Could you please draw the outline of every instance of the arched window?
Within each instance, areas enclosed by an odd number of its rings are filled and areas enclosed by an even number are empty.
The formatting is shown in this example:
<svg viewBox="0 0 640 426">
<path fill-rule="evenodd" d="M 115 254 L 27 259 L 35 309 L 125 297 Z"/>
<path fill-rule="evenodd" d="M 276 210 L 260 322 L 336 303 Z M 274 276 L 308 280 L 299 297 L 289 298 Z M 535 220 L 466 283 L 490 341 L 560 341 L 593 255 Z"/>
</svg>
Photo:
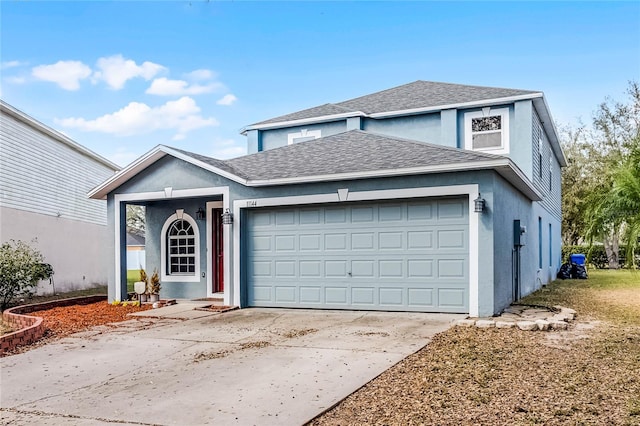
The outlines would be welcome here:
<svg viewBox="0 0 640 426">
<path fill-rule="evenodd" d="M 166 236 L 168 249 L 167 258 L 167 272 L 171 275 L 191 275 L 195 274 L 195 255 L 196 251 L 195 238 L 195 233 L 193 227 L 185 220 L 176 220 L 170 226 Z"/>
<path fill-rule="evenodd" d="M 165 222 L 162 228 L 161 235 L 161 257 L 163 264 L 161 275 L 161 280 L 169 282 L 200 282 L 200 242 L 198 225 L 192 217 L 182 211 L 179 216 L 176 214 L 171 215 Z"/>
</svg>

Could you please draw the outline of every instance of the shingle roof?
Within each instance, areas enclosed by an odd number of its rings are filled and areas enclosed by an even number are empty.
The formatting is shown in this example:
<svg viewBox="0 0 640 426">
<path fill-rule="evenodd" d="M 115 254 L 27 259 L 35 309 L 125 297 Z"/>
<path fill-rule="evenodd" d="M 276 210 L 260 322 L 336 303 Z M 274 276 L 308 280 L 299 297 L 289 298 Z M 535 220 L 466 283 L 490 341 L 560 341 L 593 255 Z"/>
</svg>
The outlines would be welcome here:
<svg viewBox="0 0 640 426">
<path fill-rule="evenodd" d="M 419 80 L 414 82 L 356 98 L 333 104 L 326 104 L 259 122 L 252 125 L 260 125 L 352 112 L 360 112 L 371 114 L 422 108 L 427 108 L 493 99 L 507 98 L 507 97 L 540 93 L 535 91 L 454 84 Z"/>
<path fill-rule="evenodd" d="M 248 177 L 244 175 L 239 171 L 234 169 L 228 162 L 211 157 L 206 156 L 175 148 L 170 148 L 199 161 L 240 177 L 246 179 Z"/>
<path fill-rule="evenodd" d="M 364 132 L 359 130 L 353 130 L 323 138 L 265 151 L 225 161 L 225 163 L 249 180 L 265 180 L 366 172 L 403 169 L 409 168 L 485 161 L 505 158 L 495 155 L 469 151 Z"/>
</svg>

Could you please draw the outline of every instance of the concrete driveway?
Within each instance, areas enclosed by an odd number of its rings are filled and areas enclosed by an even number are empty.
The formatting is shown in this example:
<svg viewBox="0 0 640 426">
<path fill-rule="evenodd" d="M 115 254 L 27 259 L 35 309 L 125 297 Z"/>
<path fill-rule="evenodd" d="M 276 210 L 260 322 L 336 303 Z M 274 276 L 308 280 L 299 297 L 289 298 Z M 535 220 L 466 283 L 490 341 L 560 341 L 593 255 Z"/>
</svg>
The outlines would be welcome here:
<svg viewBox="0 0 640 426">
<path fill-rule="evenodd" d="M 117 324 L 113 327 L 99 327 L 20 354 L 0 359 L 1 385 L 0 405 L 3 424 L 76 425 L 91 425 L 112 423 L 144 425 L 251 425 L 302 424 L 342 399 L 405 357 L 427 344 L 433 335 L 446 329 L 463 315 L 406 313 L 266 309 L 245 309 L 218 314 L 193 311 L 163 315 L 159 318 L 141 318 Z"/>
</svg>

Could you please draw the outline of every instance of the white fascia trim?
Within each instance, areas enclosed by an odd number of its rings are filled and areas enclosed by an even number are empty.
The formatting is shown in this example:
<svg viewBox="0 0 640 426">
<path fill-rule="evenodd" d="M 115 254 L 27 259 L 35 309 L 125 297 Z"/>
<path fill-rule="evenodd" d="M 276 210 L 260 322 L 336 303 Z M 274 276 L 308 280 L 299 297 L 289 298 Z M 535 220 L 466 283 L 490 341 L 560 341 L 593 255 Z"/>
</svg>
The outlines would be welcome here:
<svg viewBox="0 0 640 426">
<path fill-rule="evenodd" d="M 509 172 L 517 176 L 519 180 L 523 185 L 523 187 L 518 187 L 520 186 L 516 184 L 510 179 L 506 179 L 527 196 L 533 201 L 541 201 L 543 197 L 542 193 L 532 184 L 526 176 L 513 162 L 509 161 L 508 168 Z M 500 173 L 503 168 L 496 168 L 496 172 Z"/>
<path fill-rule="evenodd" d="M 112 191 L 166 155 L 170 155 L 221 176 L 244 185 L 247 181 L 235 175 L 181 153 L 169 147 L 163 145 L 159 145 L 137 159 L 122 170 L 98 186 L 88 193 L 88 198 L 99 199 L 106 199 L 108 193 Z"/>
<path fill-rule="evenodd" d="M 550 137 L 551 146 L 562 168 L 567 166 L 567 161 L 559 141 L 558 132 L 554 121 L 551 116 L 549 107 L 545 97 L 543 96 L 538 99 L 534 99 L 534 105 L 543 123 L 542 124 L 546 132 Z"/>
<path fill-rule="evenodd" d="M 413 115 L 428 112 L 433 112 L 450 109 L 462 109 L 483 106 L 488 106 L 505 104 L 522 100 L 536 98 L 544 96 L 541 92 L 535 93 L 490 99 L 442 105 L 430 107 L 410 109 L 385 112 L 375 113 L 367 115 L 371 118 L 382 118 L 405 115 Z"/>
<path fill-rule="evenodd" d="M 385 190 L 347 192 L 346 201 L 370 201 L 396 199 L 458 195 L 468 195 L 469 220 L 469 315 L 477 317 L 479 313 L 479 214 L 475 213 L 474 200 L 479 192 L 479 184 L 471 184 L 467 185 L 458 185 Z M 268 207 L 340 202 L 339 193 L 333 193 L 299 196 L 235 200 L 233 204 L 234 220 L 234 286 L 234 305 L 241 307 L 240 294 L 241 281 L 239 272 L 242 265 L 240 257 L 241 249 L 240 245 L 241 209 L 257 207 Z"/>
<path fill-rule="evenodd" d="M 170 282 L 200 282 L 200 247 L 199 228 L 195 219 L 186 213 L 183 213 L 183 220 L 187 221 L 194 229 L 195 248 L 195 271 L 193 275 L 170 275 L 166 273 L 165 266 L 161 267 L 161 281 Z M 161 264 L 165 265 L 167 252 L 166 241 L 166 234 L 170 225 L 179 218 L 175 212 L 170 217 L 166 219 L 161 231 Z"/>
<path fill-rule="evenodd" d="M 248 130 L 266 130 L 275 128 L 288 127 L 334 121 L 354 117 L 367 117 L 368 115 L 361 111 L 353 111 L 344 113 L 327 115 L 302 119 L 270 123 L 251 125 L 245 127 L 240 130 L 240 134 L 245 135 Z"/>
<path fill-rule="evenodd" d="M 161 146 L 157 146 L 142 156 L 135 160 L 127 166 L 93 189 L 87 194 L 88 197 L 94 199 L 106 199 L 108 193 L 128 180 L 150 165 L 157 161 L 166 155 L 166 153 L 162 151 Z"/>
<path fill-rule="evenodd" d="M 231 208 L 229 200 L 229 187 L 226 186 L 222 187 L 209 187 L 181 190 L 172 190 L 169 198 L 164 191 L 134 193 L 118 194 L 114 194 L 114 243 L 115 259 L 114 264 L 115 274 L 114 278 L 115 292 L 115 300 L 122 300 L 121 283 L 120 232 L 119 232 L 121 224 L 120 215 L 120 206 L 121 202 L 136 201 L 165 200 L 205 196 L 222 195 L 224 209 Z M 231 263 L 228 255 L 224 257 L 224 278 L 225 282 L 230 282 L 231 276 Z M 229 254 L 229 235 L 225 230 L 224 239 L 224 251 Z M 228 286 L 225 285 L 224 300 L 227 305 L 231 297 L 230 291 L 226 291 Z M 206 231 L 210 233 L 210 226 Z M 211 263 L 211 258 L 206 261 Z"/>
<path fill-rule="evenodd" d="M 6 113 L 16 119 L 59 141 L 60 142 L 108 167 L 115 172 L 121 169 L 121 167 L 87 148 L 74 141 L 67 136 L 44 124 L 23 112 L 5 102 L 5 101 L 0 100 L 0 110 Z"/>
</svg>

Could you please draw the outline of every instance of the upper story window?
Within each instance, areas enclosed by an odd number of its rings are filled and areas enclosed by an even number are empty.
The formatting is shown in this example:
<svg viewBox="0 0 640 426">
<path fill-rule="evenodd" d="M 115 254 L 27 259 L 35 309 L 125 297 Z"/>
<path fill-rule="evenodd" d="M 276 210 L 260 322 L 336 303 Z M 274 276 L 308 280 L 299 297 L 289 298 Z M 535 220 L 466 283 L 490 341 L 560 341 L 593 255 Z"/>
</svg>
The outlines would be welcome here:
<svg viewBox="0 0 640 426">
<path fill-rule="evenodd" d="M 288 134 L 288 145 L 296 143 L 303 142 L 319 138 L 321 137 L 321 129 L 315 130 L 311 130 L 303 129 L 298 132 Z"/>
<path fill-rule="evenodd" d="M 539 176 L 540 180 L 542 180 L 543 170 L 543 143 L 541 137 L 538 141 L 538 166 Z"/>
<path fill-rule="evenodd" d="M 549 158 L 549 191 L 552 192 L 553 188 L 553 158 L 551 155 Z"/>
<path fill-rule="evenodd" d="M 509 112 L 508 108 L 491 109 L 487 107 L 479 111 L 465 113 L 465 149 L 481 151 L 485 151 L 497 154 L 509 154 Z"/>
</svg>

